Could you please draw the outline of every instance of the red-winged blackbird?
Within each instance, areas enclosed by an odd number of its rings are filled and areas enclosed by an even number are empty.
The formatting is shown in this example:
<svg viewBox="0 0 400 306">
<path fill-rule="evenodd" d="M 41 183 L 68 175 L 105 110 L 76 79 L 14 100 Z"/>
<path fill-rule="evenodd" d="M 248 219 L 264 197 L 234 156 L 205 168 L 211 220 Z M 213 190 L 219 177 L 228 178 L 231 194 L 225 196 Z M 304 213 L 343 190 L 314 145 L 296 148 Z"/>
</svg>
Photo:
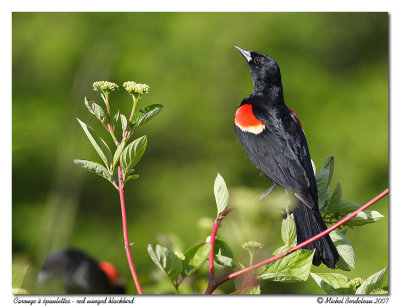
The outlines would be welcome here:
<svg viewBox="0 0 400 306">
<path fill-rule="evenodd" d="M 44 294 L 124 294 L 125 290 L 117 270 L 111 263 L 104 261 L 98 262 L 81 251 L 74 249 L 58 250 L 50 254 L 46 259 L 42 267 L 38 276 L 39 293 Z"/>
<path fill-rule="evenodd" d="M 237 137 L 250 159 L 255 165 L 273 184 L 265 193 L 278 186 L 282 187 L 297 196 L 298 202 L 293 210 L 293 214 L 297 232 L 297 243 L 300 243 L 314 236 L 327 228 L 320 214 L 318 203 L 318 191 L 306 139 L 300 123 L 296 115 L 285 105 L 280 70 L 278 65 L 273 59 L 266 55 L 236 47 L 248 62 L 254 85 L 254 90 L 248 97 L 244 98 L 235 115 L 235 129 Z M 335 268 L 339 255 L 329 235 L 325 236 L 306 246 L 305 249 L 315 249 L 313 264 L 319 266 L 321 261 L 330 268 Z"/>
</svg>

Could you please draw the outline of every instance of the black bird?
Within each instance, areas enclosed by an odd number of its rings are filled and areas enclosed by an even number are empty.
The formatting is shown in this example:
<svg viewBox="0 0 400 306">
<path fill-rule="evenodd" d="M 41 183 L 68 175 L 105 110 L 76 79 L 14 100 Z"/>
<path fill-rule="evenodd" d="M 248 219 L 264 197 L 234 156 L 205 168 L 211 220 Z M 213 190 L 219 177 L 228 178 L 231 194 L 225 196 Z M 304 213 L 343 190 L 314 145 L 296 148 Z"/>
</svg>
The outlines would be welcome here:
<svg viewBox="0 0 400 306">
<path fill-rule="evenodd" d="M 293 210 L 293 214 L 297 232 L 297 243 L 300 243 L 318 234 L 327 228 L 320 214 L 318 203 L 318 192 L 306 138 L 299 120 L 295 114 L 286 105 L 284 101 L 280 70 L 278 65 L 273 59 L 266 55 L 236 47 L 244 57 L 248 63 L 253 80 L 254 90 L 248 97 L 244 98 L 235 114 L 235 128 L 236 136 L 251 160 L 255 165 L 273 184 L 263 195 L 267 194 L 276 187 L 280 186 L 293 193 L 299 201 Z M 339 256 L 338 252 L 328 234 L 306 246 L 305 249 L 315 249 L 313 264 L 319 266 L 322 262 L 330 268 L 334 268 Z"/>
<path fill-rule="evenodd" d="M 125 291 L 123 283 L 116 269 L 111 263 L 104 261 L 98 262 L 81 251 L 76 249 L 65 249 L 53 252 L 48 255 L 42 267 L 38 276 L 38 291 L 42 294 L 124 294 Z"/>
</svg>

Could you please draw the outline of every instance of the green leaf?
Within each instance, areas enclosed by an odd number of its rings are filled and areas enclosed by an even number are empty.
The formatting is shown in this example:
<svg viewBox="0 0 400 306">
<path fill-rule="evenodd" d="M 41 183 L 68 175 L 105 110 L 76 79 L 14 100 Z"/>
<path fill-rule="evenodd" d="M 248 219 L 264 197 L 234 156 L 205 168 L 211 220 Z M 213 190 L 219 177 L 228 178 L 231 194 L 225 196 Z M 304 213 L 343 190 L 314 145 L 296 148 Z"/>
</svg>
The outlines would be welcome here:
<svg viewBox="0 0 400 306">
<path fill-rule="evenodd" d="M 188 276 L 192 274 L 200 268 L 207 259 L 209 255 L 211 247 L 212 246 L 208 243 L 202 243 L 187 250 L 184 255 L 185 257 L 183 264 L 182 277 L 184 277 Z"/>
<path fill-rule="evenodd" d="M 137 139 L 136 139 L 128 145 L 125 148 L 122 152 L 120 157 L 120 161 L 121 165 L 125 172 L 130 169 L 132 168 L 139 162 L 143 155 L 146 148 L 147 142 L 147 136 L 143 136 Z"/>
<path fill-rule="evenodd" d="M 103 145 L 105 150 L 106 150 L 108 156 L 109 153 L 109 156 L 113 156 L 112 155 L 111 151 L 107 143 L 103 138 L 99 137 L 101 142 L 102 142 Z"/>
<path fill-rule="evenodd" d="M 233 258 L 218 254 L 215 254 L 215 255 L 214 259 L 217 264 L 227 267 L 232 268 L 244 268 L 244 265 L 234 259 Z"/>
<path fill-rule="evenodd" d="M 353 290 L 349 287 L 348 282 L 348 278 L 345 276 L 340 274 L 334 273 L 311 273 L 311 275 L 315 281 L 323 290 L 329 294 L 352 294 Z"/>
<path fill-rule="evenodd" d="M 245 295 L 252 294 L 261 294 L 260 287 L 261 286 L 256 286 L 252 287 L 249 287 L 236 291 L 230 294 L 247 294 Z"/>
<path fill-rule="evenodd" d="M 222 176 L 218 173 L 214 183 L 214 193 L 217 206 L 218 215 L 219 215 L 223 212 L 224 212 L 228 204 L 229 198 L 229 193 L 225 182 Z"/>
<path fill-rule="evenodd" d="M 130 170 L 126 171 L 126 175 L 128 176 L 131 175 L 136 171 L 133 169 L 128 169 Z"/>
<path fill-rule="evenodd" d="M 360 208 L 361 206 L 353 202 L 349 201 L 342 200 L 338 203 L 337 203 L 333 212 L 340 215 L 340 216 L 344 216 Z"/>
<path fill-rule="evenodd" d="M 132 174 L 135 173 L 135 169 L 130 169 L 126 172 L 124 172 L 124 176 L 126 176 L 122 178 L 124 178 L 124 182 L 126 182 L 132 180 L 137 180 L 135 179 L 139 178 L 139 174 Z"/>
<path fill-rule="evenodd" d="M 294 242 L 296 238 L 296 228 L 294 220 L 291 214 L 288 217 L 282 220 L 281 233 L 282 239 L 286 246 L 291 246 Z"/>
<path fill-rule="evenodd" d="M 320 210 L 320 211 L 324 211 L 327 205 L 327 200 L 329 196 L 330 190 L 330 188 L 328 187 L 323 194 L 319 195 L 318 198 L 318 203 Z"/>
<path fill-rule="evenodd" d="M 28 265 L 14 264 L 12 266 L 12 288 L 19 289 L 22 287 L 22 284 L 25 277 L 26 273 L 28 269 Z"/>
<path fill-rule="evenodd" d="M 231 249 L 228 245 L 228 244 L 223 241 L 219 239 L 215 239 L 214 250 L 214 259 L 216 263 L 223 266 L 232 267 L 243 267 L 243 265 L 237 261 L 233 259 L 233 254 Z"/>
<path fill-rule="evenodd" d="M 306 281 L 310 273 L 314 252 L 314 250 L 298 250 L 272 263 L 258 278 L 274 281 L 287 282 Z"/>
<path fill-rule="evenodd" d="M 339 231 L 335 230 L 329 234 L 333 242 L 336 247 L 341 258 L 339 260 L 336 264 L 336 268 L 337 267 L 343 270 L 348 271 L 355 269 L 355 255 L 351 244 L 347 237 Z"/>
<path fill-rule="evenodd" d="M 372 291 L 381 287 L 387 276 L 388 272 L 388 268 L 386 266 L 385 268 L 372 275 L 366 279 L 356 291 L 355 293 L 358 294 L 368 294 L 372 292 Z"/>
<path fill-rule="evenodd" d="M 117 113 L 113 116 L 113 127 L 115 127 L 115 126 L 118 121 L 120 115 L 120 111 L 118 109 Z"/>
<path fill-rule="evenodd" d="M 97 136 L 97 135 L 93 129 L 77 118 L 77 119 L 84 131 L 92 145 L 95 149 L 109 170 L 112 164 L 112 156 L 111 152 L 109 148 L 106 144 L 104 140 Z"/>
<path fill-rule="evenodd" d="M 228 245 L 227 243 L 222 240 L 216 238 L 215 240 L 214 249 L 214 254 L 217 254 L 225 256 L 231 258 L 233 258 L 233 254 L 231 249 Z"/>
<path fill-rule="evenodd" d="M 315 175 L 318 191 L 319 206 L 322 212 L 324 210 L 329 194 L 329 185 L 331 181 L 333 175 L 334 165 L 334 161 L 333 157 L 328 157 L 320 171 Z"/>
<path fill-rule="evenodd" d="M 80 166 L 85 169 L 98 175 L 104 178 L 109 181 L 111 181 L 111 175 L 109 171 L 102 165 L 98 163 L 86 160 L 75 159 L 71 161 L 73 162 L 73 163 Z"/>
<path fill-rule="evenodd" d="M 121 121 L 121 126 L 123 131 L 126 131 L 127 127 L 127 123 L 128 125 L 126 117 L 122 114 L 120 115 Z"/>
<path fill-rule="evenodd" d="M 284 245 L 280 247 L 273 252 L 272 255 L 275 255 L 283 253 L 289 250 L 292 247 L 285 245 Z"/>
<path fill-rule="evenodd" d="M 139 176 L 138 174 L 134 174 L 136 175 L 132 175 L 126 176 L 126 177 L 124 181 L 125 182 L 129 181 L 130 180 L 134 180 L 140 177 Z"/>
<path fill-rule="evenodd" d="M 330 217 L 334 219 L 339 220 L 344 217 L 360 208 L 360 205 L 350 201 L 339 200 L 341 201 L 337 204 L 336 204 L 334 208 L 329 207 L 330 212 Z M 359 226 L 378 221 L 385 216 L 376 211 L 366 210 L 358 213 L 357 216 L 345 223 L 348 226 Z"/>
<path fill-rule="evenodd" d="M 332 179 L 333 174 L 334 170 L 334 158 L 333 156 L 329 156 L 324 163 L 322 168 L 327 169 L 328 169 L 329 173 L 328 181 L 328 185 L 329 185 Z"/>
<path fill-rule="evenodd" d="M 156 265 L 169 277 L 171 281 L 175 284 L 178 277 L 182 271 L 182 265 L 181 261 L 174 252 L 167 248 L 156 244 L 148 244 L 148 252 L 151 258 Z"/>
<path fill-rule="evenodd" d="M 376 211 L 373 211 L 365 210 L 358 213 L 357 216 L 347 222 L 346 221 L 346 225 L 351 226 L 359 226 L 378 221 L 384 217 L 383 215 Z"/>
<path fill-rule="evenodd" d="M 139 176 L 138 174 L 132 174 L 136 171 L 133 169 L 131 169 L 126 172 L 123 172 L 123 181 L 126 182 L 130 180 L 134 180 L 140 177 Z"/>
<path fill-rule="evenodd" d="M 335 267 L 338 269 L 340 269 L 344 271 L 351 271 L 353 268 L 350 267 L 345 261 L 342 257 L 339 257 L 338 261 L 336 262 Z"/>
<path fill-rule="evenodd" d="M 223 266 L 231 268 L 234 266 L 233 259 L 229 257 L 224 256 L 219 254 L 215 254 L 215 259 L 214 257 L 215 262 Z"/>
<path fill-rule="evenodd" d="M 329 203 L 324 209 L 324 213 L 326 214 L 330 213 L 335 212 L 336 206 L 340 203 L 342 195 L 342 192 L 341 185 L 338 183 L 335 189 L 332 194 L 331 199 L 330 197 Z"/>
<path fill-rule="evenodd" d="M 90 113 L 91 113 L 98 119 L 102 122 L 105 123 L 107 118 L 104 111 L 101 106 L 100 106 L 93 101 L 92 100 L 88 100 L 85 96 L 85 104 Z"/>
<path fill-rule="evenodd" d="M 126 143 L 125 138 L 119 145 L 116 150 L 113 157 L 112 169 L 114 169 L 118 162 L 120 158 L 120 156 L 125 147 Z"/>
<path fill-rule="evenodd" d="M 315 176 L 318 190 L 318 195 L 319 197 L 323 195 L 326 191 L 329 185 L 328 180 L 329 182 L 329 169 L 322 168 Z"/>
<path fill-rule="evenodd" d="M 141 126 L 152 119 L 163 109 L 163 105 L 158 104 L 154 104 L 145 107 L 136 112 L 132 119 L 131 126 L 131 130 L 134 131 Z"/>
<path fill-rule="evenodd" d="M 342 189 L 340 183 L 338 183 L 335 189 L 332 194 L 330 201 L 332 206 L 333 207 L 341 201 L 342 195 Z"/>
</svg>

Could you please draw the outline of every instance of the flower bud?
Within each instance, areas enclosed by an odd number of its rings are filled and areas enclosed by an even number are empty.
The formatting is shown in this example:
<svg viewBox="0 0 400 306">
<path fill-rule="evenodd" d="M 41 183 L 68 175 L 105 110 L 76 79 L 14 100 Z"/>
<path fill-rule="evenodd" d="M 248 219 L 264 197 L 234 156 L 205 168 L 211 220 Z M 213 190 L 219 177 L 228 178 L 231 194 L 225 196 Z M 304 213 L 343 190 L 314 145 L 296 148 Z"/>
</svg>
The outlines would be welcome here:
<svg viewBox="0 0 400 306">
<path fill-rule="evenodd" d="M 256 241 L 248 241 L 244 243 L 243 242 L 242 248 L 245 249 L 249 251 L 250 250 L 254 250 L 256 248 L 262 248 L 262 244 Z"/>
<path fill-rule="evenodd" d="M 372 295 L 377 294 L 387 295 L 388 293 L 388 291 L 381 288 L 377 288 L 379 289 L 376 289 L 369 293 L 370 294 L 374 294 Z"/>
<path fill-rule="evenodd" d="M 124 82 L 123 86 L 128 93 L 132 95 L 137 99 L 138 97 L 140 98 L 144 93 L 148 93 L 149 89 L 149 85 L 145 84 L 140 84 L 133 81 L 126 81 L 128 82 Z"/>
<path fill-rule="evenodd" d="M 355 292 L 359 286 L 360 287 L 363 282 L 365 281 L 364 279 L 360 277 L 357 277 L 353 279 L 348 282 L 349 287 L 351 287 Z"/>
<path fill-rule="evenodd" d="M 97 81 L 93 83 L 93 90 L 96 91 L 100 92 L 104 94 L 111 92 L 119 88 L 119 86 L 115 83 L 114 83 L 107 81 Z"/>
<path fill-rule="evenodd" d="M 185 260 L 185 257 L 183 253 L 178 251 L 176 251 L 174 252 L 177 257 L 181 260 L 183 260 L 181 261 Z"/>
</svg>

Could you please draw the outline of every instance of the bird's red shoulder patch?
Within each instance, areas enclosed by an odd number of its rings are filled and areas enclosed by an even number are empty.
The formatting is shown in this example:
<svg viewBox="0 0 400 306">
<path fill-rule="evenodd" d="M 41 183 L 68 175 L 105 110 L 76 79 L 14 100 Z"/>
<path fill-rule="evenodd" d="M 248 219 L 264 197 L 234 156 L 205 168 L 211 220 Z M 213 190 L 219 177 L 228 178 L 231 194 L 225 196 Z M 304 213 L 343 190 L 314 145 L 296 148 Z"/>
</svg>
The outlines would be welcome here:
<svg viewBox="0 0 400 306">
<path fill-rule="evenodd" d="M 111 284 L 115 285 L 118 281 L 119 281 L 120 277 L 118 270 L 116 269 L 114 265 L 107 261 L 103 261 L 99 262 L 99 267 L 107 276 L 107 277 Z"/>
<path fill-rule="evenodd" d="M 244 104 L 238 108 L 235 114 L 235 119 L 234 121 L 235 125 L 243 131 L 248 132 L 255 134 L 260 134 L 265 128 L 265 126 L 263 122 L 257 119 L 253 113 L 251 104 Z"/>
<path fill-rule="evenodd" d="M 303 129 L 300 121 L 297 115 L 292 109 L 288 108 L 291 113 L 296 117 L 299 123 L 301 128 Z"/>
</svg>

